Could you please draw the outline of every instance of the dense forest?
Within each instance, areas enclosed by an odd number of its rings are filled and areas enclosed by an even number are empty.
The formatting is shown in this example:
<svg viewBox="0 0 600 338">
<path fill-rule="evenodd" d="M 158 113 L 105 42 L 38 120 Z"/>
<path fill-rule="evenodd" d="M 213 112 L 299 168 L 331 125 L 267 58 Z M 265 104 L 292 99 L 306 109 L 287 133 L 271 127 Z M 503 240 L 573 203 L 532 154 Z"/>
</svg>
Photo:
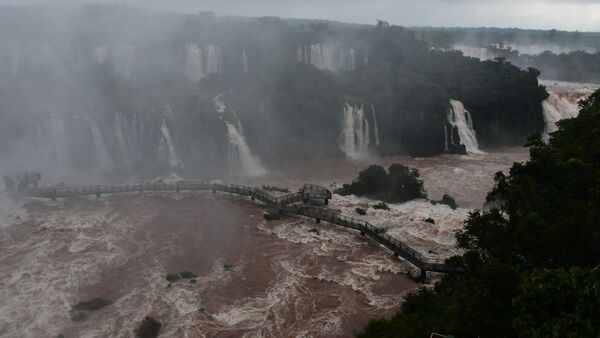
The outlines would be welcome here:
<svg viewBox="0 0 600 338">
<path fill-rule="evenodd" d="M 552 30 L 531 30 L 487 28 L 416 28 L 411 28 L 415 33 L 418 40 L 423 41 L 436 48 L 447 49 L 458 48 L 473 56 L 489 59 L 501 57 L 523 68 L 533 67 L 539 70 L 543 78 L 548 79 L 578 82 L 587 82 L 600 83 L 600 33 L 594 32 L 571 32 Z"/>
<path fill-rule="evenodd" d="M 209 178 L 235 171 L 242 161 L 244 170 L 258 172 L 262 164 L 267 167 L 286 161 L 312 158 L 401 154 L 428 155 L 450 151 L 465 152 L 454 144 L 456 127 L 448 122 L 451 99 L 461 101 L 470 113 L 470 121 L 482 146 L 521 145 L 529 134 L 543 130 L 542 102 L 549 94 L 537 84 L 538 70 L 524 70 L 502 60 L 484 61 L 463 57 L 460 53 L 431 50 L 428 44 L 418 40 L 411 30 L 381 22 L 375 26 L 338 25 L 325 23 L 290 22 L 271 17 L 254 19 L 218 17 L 210 13 L 187 15 L 147 12 L 124 6 L 97 5 L 80 7 L 6 7 L 1 11 L 0 32 L 0 158 L 5 170 L 38 170 L 43 163 L 44 171 L 87 173 L 95 170 L 130 173 L 147 178 L 169 171 Z M 39 149 L 37 156 L 24 158 L 22 149 Z"/>
<path fill-rule="evenodd" d="M 433 333 L 452 334 L 461 337 L 600 337 L 600 248 L 597 244 L 600 238 L 600 90 L 588 99 L 580 104 L 581 112 L 577 118 L 561 121 L 559 130 L 552 134 L 548 144 L 543 143 L 539 137 L 529 138 L 530 159 L 527 163 L 515 163 L 508 176 L 498 172 L 495 178 L 496 184 L 487 197 L 489 209 L 472 213 L 457 236 L 458 246 L 464 250 L 464 254 L 450 259 L 449 263 L 462 264 L 467 270 L 463 273 L 446 274 L 433 290 L 425 288 L 408 296 L 399 313 L 390 320 L 376 320 L 371 322 L 361 337 L 426 337 Z"/>
</svg>

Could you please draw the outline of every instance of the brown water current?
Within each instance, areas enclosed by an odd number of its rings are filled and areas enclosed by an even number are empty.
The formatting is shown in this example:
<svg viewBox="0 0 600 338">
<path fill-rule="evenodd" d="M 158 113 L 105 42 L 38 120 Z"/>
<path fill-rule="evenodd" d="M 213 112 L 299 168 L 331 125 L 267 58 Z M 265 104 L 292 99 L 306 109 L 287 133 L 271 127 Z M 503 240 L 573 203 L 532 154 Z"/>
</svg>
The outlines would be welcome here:
<svg viewBox="0 0 600 338">
<path fill-rule="evenodd" d="M 266 222 L 263 218 L 264 207 L 245 198 L 207 193 L 131 194 L 52 201 L 31 199 L 11 201 L 2 196 L 0 215 L 0 337 L 55 337 L 61 333 L 66 337 L 132 337 L 135 328 L 147 314 L 162 322 L 161 337 L 344 337 L 356 335 L 371 318 L 389 317 L 396 312 L 405 294 L 419 286 L 405 275 L 413 270 L 412 266 L 394 258 L 382 248 L 354 231 L 297 217 L 286 217 L 280 221 Z M 372 200 L 334 195 L 330 207 L 350 216 L 364 218 L 428 255 L 445 257 L 455 252 L 453 232 L 460 228 L 470 209 L 480 207 L 487 192 L 493 184 L 493 174 L 527 158 L 526 150 L 510 148 L 471 156 L 444 155 L 428 158 L 398 157 L 372 160 L 382 164 L 402 163 L 420 169 L 430 196 L 435 199 L 448 192 L 463 207 L 455 210 L 423 200 L 391 205 L 391 211 L 370 210 L 365 217 L 353 213 L 356 206 L 368 207 Z M 250 182 L 256 185 L 279 185 L 294 189 L 306 182 L 339 186 L 355 177 L 358 171 L 370 164 L 345 160 L 323 160 L 307 162 L 271 170 L 269 176 Z M 112 304 L 90 314 L 87 320 L 74 322 L 69 311 L 74 304 L 97 297 L 108 299 Z M 198 277 L 170 283 L 165 278 L 166 274 L 193 271 Z M 429 216 L 436 220 L 435 225 L 423 220 Z"/>
</svg>

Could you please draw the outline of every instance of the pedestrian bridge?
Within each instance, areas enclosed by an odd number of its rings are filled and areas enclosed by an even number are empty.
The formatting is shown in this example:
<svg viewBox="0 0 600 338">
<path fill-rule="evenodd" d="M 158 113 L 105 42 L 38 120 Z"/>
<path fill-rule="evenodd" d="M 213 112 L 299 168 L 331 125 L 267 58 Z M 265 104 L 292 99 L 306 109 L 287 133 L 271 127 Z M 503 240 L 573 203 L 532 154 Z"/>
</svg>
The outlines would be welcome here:
<svg viewBox="0 0 600 338">
<path fill-rule="evenodd" d="M 391 251 L 396 257 L 400 257 L 420 269 L 423 280 L 427 271 L 444 272 L 461 271 L 460 267 L 446 265 L 444 262 L 427 257 L 401 241 L 386 234 L 384 229 L 379 228 L 363 220 L 342 215 L 328 211 L 324 208 L 306 205 L 308 201 L 321 200 L 327 205 L 333 194 L 327 189 L 318 185 L 306 184 L 296 192 L 278 196 L 274 196 L 259 188 L 233 184 L 197 182 L 193 181 L 179 181 L 174 183 L 149 182 L 130 184 L 110 185 L 70 186 L 35 187 L 27 187 L 15 193 L 21 196 L 55 199 L 79 196 L 100 196 L 105 194 L 126 193 L 130 192 L 199 191 L 225 192 L 249 197 L 253 200 L 259 201 L 279 212 L 298 215 L 314 219 L 318 223 L 323 221 L 359 231 L 363 235 L 371 238 Z"/>
</svg>

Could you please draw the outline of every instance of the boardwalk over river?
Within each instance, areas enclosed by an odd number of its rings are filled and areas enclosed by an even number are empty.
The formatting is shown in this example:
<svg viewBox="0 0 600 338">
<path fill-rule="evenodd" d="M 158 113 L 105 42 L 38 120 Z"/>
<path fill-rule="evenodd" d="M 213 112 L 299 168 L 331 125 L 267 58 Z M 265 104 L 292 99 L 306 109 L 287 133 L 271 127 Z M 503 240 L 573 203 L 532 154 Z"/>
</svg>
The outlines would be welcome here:
<svg viewBox="0 0 600 338">
<path fill-rule="evenodd" d="M 459 271 L 460 267 L 449 266 L 440 261 L 430 259 L 401 241 L 386 234 L 384 230 L 362 220 L 334 213 L 318 207 L 311 207 L 298 203 L 313 200 L 323 200 L 326 205 L 332 197 L 332 193 L 327 189 L 318 185 L 306 184 L 297 192 L 279 196 L 274 196 L 258 188 L 232 184 L 185 181 L 181 181 L 173 183 L 161 183 L 150 182 L 120 185 L 63 186 L 47 187 L 28 187 L 17 193 L 22 196 L 56 199 L 78 196 L 99 196 L 106 194 L 153 191 L 171 191 L 175 192 L 186 191 L 200 191 L 225 192 L 249 197 L 281 212 L 294 214 L 315 219 L 317 223 L 323 221 L 359 231 L 393 252 L 396 257 L 401 257 L 421 270 L 421 275 L 424 279 L 427 271 L 444 272 Z"/>
</svg>

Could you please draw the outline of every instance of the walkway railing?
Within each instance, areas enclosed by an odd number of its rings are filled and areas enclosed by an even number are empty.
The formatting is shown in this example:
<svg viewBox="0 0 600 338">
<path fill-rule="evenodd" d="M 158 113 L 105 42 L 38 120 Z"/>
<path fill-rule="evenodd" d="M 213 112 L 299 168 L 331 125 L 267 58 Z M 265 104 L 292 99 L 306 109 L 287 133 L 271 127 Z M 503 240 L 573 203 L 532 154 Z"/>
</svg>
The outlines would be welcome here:
<svg viewBox="0 0 600 338">
<path fill-rule="evenodd" d="M 331 191 L 318 185 L 306 184 L 297 192 L 275 197 L 260 189 L 241 185 L 221 183 L 212 183 L 189 181 L 180 181 L 172 183 L 149 182 L 119 185 L 65 186 L 27 188 L 21 192 L 21 195 L 54 199 L 67 197 L 109 194 L 131 192 L 158 191 L 200 191 L 225 192 L 250 197 L 278 210 L 303 216 L 313 218 L 318 222 L 323 221 L 360 231 L 364 235 L 373 239 L 393 252 L 395 256 L 403 258 L 420 269 L 423 273 L 427 271 L 445 272 L 460 271 L 460 267 L 452 267 L 445 264 L 440 260 L 436 260 L 425 256 L 402 242 L 386 234 L 384 230 L 362 220 L 326 211 L 318 208 L 294 205 L 298 202 L 312 200 L 324 200 L 326 204 L 332 197 Z"/>
</svg>

